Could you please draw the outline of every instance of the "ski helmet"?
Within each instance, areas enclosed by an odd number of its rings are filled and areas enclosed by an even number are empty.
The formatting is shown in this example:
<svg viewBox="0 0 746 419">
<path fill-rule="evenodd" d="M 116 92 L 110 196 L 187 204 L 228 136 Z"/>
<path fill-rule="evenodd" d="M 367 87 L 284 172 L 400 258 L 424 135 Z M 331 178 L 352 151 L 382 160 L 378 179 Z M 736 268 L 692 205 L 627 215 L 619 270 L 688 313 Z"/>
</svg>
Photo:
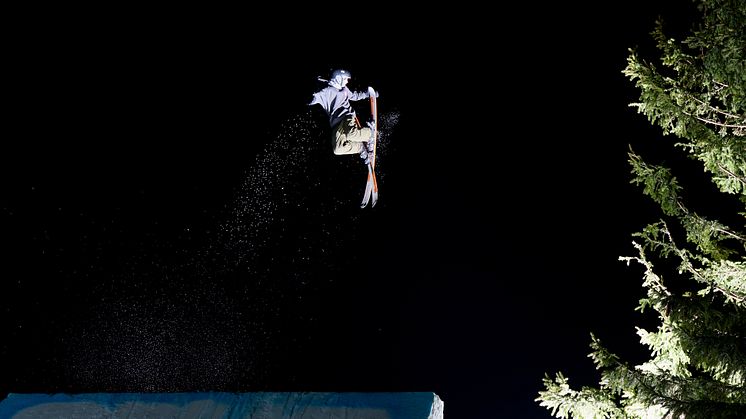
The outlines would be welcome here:
<svg viewBox="0 0 746 419">
<path fill-rule="evenodd" d="M 336 77 L 351 78 L 351 75 L 349 71 L 342 69 L 336 69 L 338 70 L 334 70 L 331 76 L 332 79 L 335 79 Z"/>
</svg>

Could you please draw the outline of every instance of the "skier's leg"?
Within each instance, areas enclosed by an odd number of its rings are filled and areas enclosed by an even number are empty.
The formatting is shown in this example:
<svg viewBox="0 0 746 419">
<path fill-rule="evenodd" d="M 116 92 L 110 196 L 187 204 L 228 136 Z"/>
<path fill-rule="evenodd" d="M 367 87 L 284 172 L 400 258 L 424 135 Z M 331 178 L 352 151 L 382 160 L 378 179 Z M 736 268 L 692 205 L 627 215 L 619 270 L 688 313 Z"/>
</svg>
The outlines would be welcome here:
<svg viewBox="0 0 746 419">
<path fill-rule="evenodd" d="M 338 155 L 351 154 L 358 154 L 363 147 L 361 143 L 353 140 L 357 139 L 355 132 L 355 125 L 354 120 L 341 122 L 334 134 L 334 154 Z"/>
<path fill-rule="evenodd" d="M 369 139 L 366 144 L 367 151 L 372 153 L 373 151 L 376 139 L 375 130 L 375 122 L 370 120 L 367 124 L 369 129 L 370 129 L 370 134 Z"/>
<path fill-rule="evenodd" d="M 364 164 L 368 164 L 373 147 L 373 142 L 369 140 L 373 139 L 373 130 L 367 127 L 359 128 L 352 118 L 349 121 L 341 123 L 335 133 L 335 139 L 334 154 L 340 155 L 349 154 L 359 154 Z"/>
</svg>

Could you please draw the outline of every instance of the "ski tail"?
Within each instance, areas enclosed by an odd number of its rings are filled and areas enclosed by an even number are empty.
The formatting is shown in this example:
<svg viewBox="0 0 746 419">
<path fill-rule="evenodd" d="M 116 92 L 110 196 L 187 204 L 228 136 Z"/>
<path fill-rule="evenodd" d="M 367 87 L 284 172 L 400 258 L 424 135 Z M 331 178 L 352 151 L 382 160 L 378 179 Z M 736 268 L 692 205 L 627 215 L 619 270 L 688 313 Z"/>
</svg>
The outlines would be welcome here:
<svg viewBox="0 0 746 419">
<path fill-rule="evenodd" d="M 370 201 L 373 194 L 373 190 L 375 185 L 374 174 L 371 163 L 368 163 L 368 176 L 366 182 L 365 190 L 363 199 L 361 203 L 361 208 L 364 208 Z M 377 190 L 375 195 L 374 203 L 377 199 Z"/>
</svg>

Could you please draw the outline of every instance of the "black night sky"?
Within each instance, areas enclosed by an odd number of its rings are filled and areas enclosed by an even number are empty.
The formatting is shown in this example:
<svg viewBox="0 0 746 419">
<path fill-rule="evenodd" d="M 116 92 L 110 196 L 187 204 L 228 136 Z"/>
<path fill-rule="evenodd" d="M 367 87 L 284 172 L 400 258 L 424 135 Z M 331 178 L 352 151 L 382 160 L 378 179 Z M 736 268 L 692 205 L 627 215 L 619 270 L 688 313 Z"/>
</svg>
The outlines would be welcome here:
<svg viewBox="0 0 746 419">
<path fill-rule="evenodd" d="M 261 27 L 228 13 L 199 20 L 153 19 L 141 25 L 115 24 L 106 19 L 85 26 L 65 25 L 58 31 L 19 30 L 6 65 L 13 73 L 1 162 L 0 227 L 3 260 L 0 287 L 0 394 L 31 392 L 312 391 L 435 391 L 444 401 L 446 418 L 550 417 L 535 401 L 544 373 L 565 372 L 574 388 L 598 382 L 587 348 L 593 331 L 612 351 L 635 360 L 645 355 L 633 327 L 650 321 L 633 311 L 642 292 L 639 267 L 626 267 L 617 257 L 633 253 L 631 234 L 659 218 L 654 204 L 630 183 L 627 149 L 680 166 L 695 181 L 702 169 L 672 150 L 672 142 L 626 104 L 637 100 L 637 91 L 622 74 L 629 48 L 637 46 L 652 59 L 656 57 L 649 35 L 659 14 L 676 30 L 687 29 L 695 5 L 688 1 L 633 1 L 591 7 L 556 3 L 535 10 L 434 8 L 417 17 L 382 8 L 371 14 L 372 26 L 352 8 L 299 23 L 275 19 Z M 306 106 L 322 78 L 338 66 L 352 71 L 352 90 L 380 90 L 379 205 L 360 210 L 366 171 L 356 156 L 333 156 L 320 110 Z M 355 108 L 366 117 L 367 102 Z"/>
</svg>

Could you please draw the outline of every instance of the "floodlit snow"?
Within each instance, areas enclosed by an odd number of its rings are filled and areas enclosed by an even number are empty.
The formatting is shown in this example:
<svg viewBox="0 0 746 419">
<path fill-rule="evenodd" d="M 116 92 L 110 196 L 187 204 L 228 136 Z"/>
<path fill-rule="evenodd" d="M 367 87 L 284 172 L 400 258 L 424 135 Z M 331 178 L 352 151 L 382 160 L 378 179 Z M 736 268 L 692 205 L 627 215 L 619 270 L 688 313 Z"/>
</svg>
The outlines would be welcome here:
<svg viewBox="0 0 746 419">
<path fill-rule="evenodd" d="M 237 180 L 232 201 L 226 202 L 221 213 L 209 214 L 211 225 L 204 241 L 192 249 L 150 234 L 146 247 L 134 242 L 127 253 L 107 256 L 120 259 L 121 271 L 107 273 L 106 280 L 93 286 L 99 303 L 60 333 L 64 342 L 68 380 L 101 391 L 173 391 L 202 389 L 221 390 L 262 383 L 281 362 L 272 356 L 289 346 L 302 348 L 309 336 L 292 334 L 317 320 L 312 305 L 304 305 L 307 294 L 324 286 L 333 286 L 334 274 L 352 263 L 348 247 L 357 240 L 359 230 L 367 214 L 357 206 L 364 189 L 366 170 L 357 156 L 333 156 L 327 130 L 317 124 L 310 112 L 287 119 L 272 135 L 262 152 L 248 157 L 243 180 Z M 379 137 L 377 164 L 385 205 L 385 163 L 389 134 L 398 123 L 398 112 L 379 115 Z M 245 141 L 266 141 L 260 134 Z M 107 252 L 105 243 L 99 251 Z"/>
</svg>

